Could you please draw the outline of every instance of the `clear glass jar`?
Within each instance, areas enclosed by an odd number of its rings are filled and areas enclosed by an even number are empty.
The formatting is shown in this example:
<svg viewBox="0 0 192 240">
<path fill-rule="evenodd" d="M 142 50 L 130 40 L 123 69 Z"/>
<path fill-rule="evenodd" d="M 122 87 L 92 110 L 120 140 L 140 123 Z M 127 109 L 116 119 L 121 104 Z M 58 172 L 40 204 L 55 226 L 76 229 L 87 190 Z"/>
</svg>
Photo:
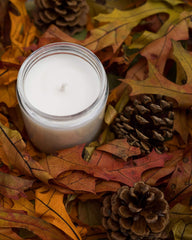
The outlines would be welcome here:
<svg viewBox="0 0 192 240">
<path fill-rule="evenodd" d="M 102 64 L 95 54 L 81 45 L 65 42 L 61 42 L 57 43 L 49 44 L 40 48 L 34 52 L 25 60 L 20 69 L 18 75 L 16 92 L 18 100 L 23 117 L 26 129 L 31 140 L 36 147 L 42 151 L 49 153 L 83 143 L 88 143 L 96 138 L 100 130 L 103 120 L 106 103 L 108 95 L 108 82 L 104 68 Z M 70 54 L 78 57 L 90 64 L 96 73 L 100 82 L 100 86 L 99 93 L 95 101 L 89 106 L 83 110 L 75 114 L 64 116 L 57 116 L 43 112 L 36 108 L 28 99 L 25 94 L 24 85 L 26 78 L 32 68 L 41 60 L 57 54 Z"/>
</svg>

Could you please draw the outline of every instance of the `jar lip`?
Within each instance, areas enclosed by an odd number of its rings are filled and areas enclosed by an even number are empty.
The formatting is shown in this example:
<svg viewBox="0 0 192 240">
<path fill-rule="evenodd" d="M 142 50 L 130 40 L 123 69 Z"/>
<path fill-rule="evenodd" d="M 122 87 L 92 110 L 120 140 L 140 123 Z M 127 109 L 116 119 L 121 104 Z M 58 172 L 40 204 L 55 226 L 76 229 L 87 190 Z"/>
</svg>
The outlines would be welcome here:
<svg viewBox="0 0 192 240">
<path fill-rule="evenodd" d="M 29 112 L 33 112 L 33 116 L 35 114 L 43 118 L 48 120 L 63 121 L 67 121 L 72 119 L 76 119 L 82 117 L 96 108 L 102 100 L 102 103 L 107 100 L 108 92 L 109 91 L 108 87 L 107 78 L 104 67 L 98 57 L 90 50 L 81 45 L 75 43 L 67 42 L 57 42 L 55 43 L 51 43 L 46 45 L 39 48 L 26 58 L 21 67 L 19 71 L 17 81 L 17 85 L 16 89 L 18 101 L 22 108 L 29 114 Z M 93 103 L 86 108 L 79 112 L 69 115 L 55 115 L 43 112 L 31 104 L 29 100 L 24 96 L 23 81 L 27 72 L 26 72 L 35 59 L 38 63 L 44 56 L 44 58 L 48 57 L 54 54 L 72 54 L 83 59 L 83 60 L 88 61 L 93 68 L 98 72 L 98 76 L 101 82 L 101 88 L 97 97 Z"/>
</svg>

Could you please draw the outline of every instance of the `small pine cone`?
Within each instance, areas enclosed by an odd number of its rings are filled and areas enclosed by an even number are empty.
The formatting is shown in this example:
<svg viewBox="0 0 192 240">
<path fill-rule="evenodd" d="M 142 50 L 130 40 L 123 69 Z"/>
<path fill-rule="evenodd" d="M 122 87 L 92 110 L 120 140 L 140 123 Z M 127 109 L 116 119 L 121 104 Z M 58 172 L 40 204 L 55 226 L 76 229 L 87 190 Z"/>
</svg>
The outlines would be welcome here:
<svg viewBox="0 0 192 240">
<path fill-rule="evenodd" d="M 148 185 L 143 182 L 137 182 L 133 187 L 123 186 L 115 193 L 106 196 L 103 201 L 103 205 L 101 209 L 102 215 L 102 226 L 106 229 L 109 240 L 152 240 L 163 239 L 165 235 L 163 232 L 169 221 L 169 206 L 167 202 L 164 198 L 164 194 L 158 188 L 152 187 Z"/>
<path fill-rule="evenodd" d="M 45 30 L 49 25 L 54 24 L 67 34 L 72 35 L 83 30 L 87 22 L 87 16 L 89 9 L 88 5 L 86 1 L 87 0 L 35 0 L 35 3 L 37 7 L 37 10 L 35 14 L 35 20 L 36 24 L 41 30 Z"/>
<path fill-rule="evenodd" d="M 136 147 L 140 147 L 143 154 L 147 154 L 151 152 L 154 147 L 159 154 L 168 151 L 164 144 L 165 141 L 172 138 L 173 134 L 174 113 L 173 111 L 172 102 L 164 96 L 160 95 L 140 95 L 133 100 L 131 99 L 122 112 L 115 119 L 111 127 L 112 130 L 115 134 L 116 138 L 126 138 L 129 144 Z"/>
</svg>

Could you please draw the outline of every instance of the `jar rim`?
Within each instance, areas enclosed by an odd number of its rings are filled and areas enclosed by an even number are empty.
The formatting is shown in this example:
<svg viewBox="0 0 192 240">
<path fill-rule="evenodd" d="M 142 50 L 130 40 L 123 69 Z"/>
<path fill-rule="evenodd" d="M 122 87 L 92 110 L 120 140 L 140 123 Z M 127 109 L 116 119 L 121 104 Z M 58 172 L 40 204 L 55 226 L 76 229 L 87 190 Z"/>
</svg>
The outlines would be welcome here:
<svg viewBox="0 0 192 240">
<path fill-rule="evenodd" d="M 107 78 L 105 70 L 101 62 L 97 56 L 90 50 L 81 45 L 75 43 L 67 42 L 58 42 L 52 43 L 46 45 L 39 48 L 26 58 L 21 67 L 18 74 L 16 92 L 18 101 L 23 110 L 34 117 L 34 115 L 47 120 L 47 121 L 52 120 L 57 122 L 62 121 L 69 121 L 82 118 L 90 112 L 94 111 L 96 109 L 107 100 L 108 92 L 109 91 L 108 86 Z M 89 63 L 94 69 L 97 73 L 101 84 L 101 87 L 98 95 L 94 102 L 86 108 L 79 112 L 69 115 L 55 115 L 43 112 L 31 104 L 29 100 L 25 97 L 24 92 L 24 80 L 27 74 L 27 71 L 30 71 L 29 67 L 32 68 L 35 63 L 39 61 L 43 58 L 47 57 L 54 54 L 71 54 L 80 57 Z"/>
</svg>

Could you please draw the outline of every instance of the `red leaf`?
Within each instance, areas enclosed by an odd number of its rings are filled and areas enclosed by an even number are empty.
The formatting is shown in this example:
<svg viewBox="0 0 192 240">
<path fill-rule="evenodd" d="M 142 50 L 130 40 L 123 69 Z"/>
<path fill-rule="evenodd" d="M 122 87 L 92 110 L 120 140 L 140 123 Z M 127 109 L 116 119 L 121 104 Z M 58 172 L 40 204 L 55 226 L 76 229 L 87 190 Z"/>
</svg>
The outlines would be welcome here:
<svg viewBox="0 0 192 240">
<path fill-rule="evenodd" d="M 153 151 L 147 156 L 136 160 L 135 159 L 134 164 L 126 163 L 118 161 L 111 157 L 111 155 L 107 153 L 104 153 L 100 151 L 95 151 L 90 161 L 90 162 L 93 166 L 97 166 L 104 170 L 110 178 L 110 180 L 117 181 L 128 185 L 131 186 L 136 182 L 140 180 L 141 180 L 141 176 L 143 172 L 151 168 L 159 167 L 163 167 L 166 160 L 170 158 L 167 154 L 164 154 L 160 155 Z M 94 176 L 99 177 L 97 174 Z"/>
</svg>

